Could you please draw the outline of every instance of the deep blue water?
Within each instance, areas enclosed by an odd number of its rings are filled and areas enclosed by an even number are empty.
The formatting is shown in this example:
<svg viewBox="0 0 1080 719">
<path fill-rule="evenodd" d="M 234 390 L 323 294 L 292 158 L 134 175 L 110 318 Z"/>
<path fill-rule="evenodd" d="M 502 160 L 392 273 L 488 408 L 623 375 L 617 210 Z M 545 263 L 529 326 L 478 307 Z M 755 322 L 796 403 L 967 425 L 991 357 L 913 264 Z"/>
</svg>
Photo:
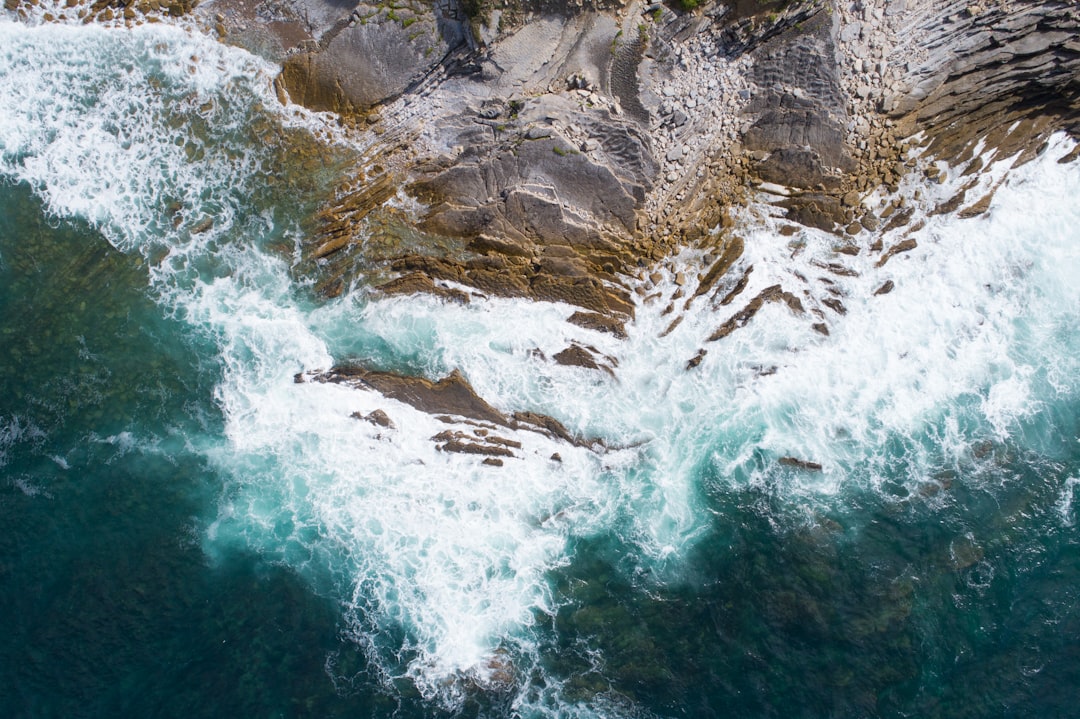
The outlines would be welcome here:
<svg viewBox="0 0 1080 719">
<path fill-rule="evenodd" d="M 949 272 L 895 310 L 857 308 L 829 341 L 811 344 L 778 314 L 745 331 L 732 353 L 784 363 L 776 378 L 748 381 L 714 352 L 699 376 L 682 374 L 696 330 L 691 317 L 685 347 L 653 344 L 657 311 L 643 306 L 620 366 L 622 385 L 537 366 L 526 349 L 561 334 L 567 309 L 511 304 L 462 308 L 420 298 L 378 303 L 364 297 L 317 301 L 293 260 L 292 243 L 337 172 L 289 155 L 303 129 L 290 128 L 265 150 L 251 135 L 275 129 L 260 104 L 271 97 L 237 51 L 220 51 L 220 67 L 240 67 L 229 80 L 170 73 L 189 41 L 215 59 L 208 40 L 72 29 L 69 40 L 89 47 L 86 73 L 29 30 L 3 26 L 4 38 L 28 41 L 0 70 L 11 110 L 0 130 L 9 176 L 0 191 L 0 713 L 10 717 L 390 716 L 1073 717 L 1080 684 L 1080 536 L 1072 491 L 1080 481 L 1080 393 L 1075 196 L 1066 184 L 1043 222 L 1017 220 L 1006 197 L 981 246 L 954 252 L 953 225 L 941 230 L 923 269 L 895 269 L 911 286 L 943 264 Z M 550 412 L 577 428 L 648 443 L 603 457 L 563 447 L 565 471 L 540 456 L 511 477 L 436 456 L 426 447 L 430 424 L 389 400 L 292 383 L 293 373 L 355 359 L 436 377 L 459 365 L 492 402 Z M 63 78 L 37 80 L 70 113 L 34 135 L 34 103 L 10 86 L 19 55 Z M 355 430 L 350 405 L 386 407 L 402 426 L 397 440 Z M 777 468 L 774 455 L 793 444 L 827 463 L 821 476 Z M 135 113 L 118 101 L 143 80 L 122 68 L 144 68 L 160 91 Z M 135 163 L 131 172 L 94 169 L 95 153 Z M 864 336 L 859 313 L 897 333 Z M 211 233 L 190 231 L 203 214 L 217 218 Z M 875 364 L 893 341 L 912 346 Z M 155 144 L 166 126 L 184 142 Z M 515 320 L 521 343 L 497 332 Z"/>
</svg>

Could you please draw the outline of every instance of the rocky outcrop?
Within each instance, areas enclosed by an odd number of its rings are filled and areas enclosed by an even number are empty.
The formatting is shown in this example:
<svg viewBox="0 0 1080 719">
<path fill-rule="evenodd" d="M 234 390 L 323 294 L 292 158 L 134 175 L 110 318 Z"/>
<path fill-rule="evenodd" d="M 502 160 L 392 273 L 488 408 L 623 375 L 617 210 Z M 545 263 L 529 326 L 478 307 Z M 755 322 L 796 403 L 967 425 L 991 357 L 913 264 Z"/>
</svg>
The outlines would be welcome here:
<svg viewBox="0 0 1080 719">
<path fill-rule="evenodd" d="M 469 428 L 467 433 L 460 429 L 442 431 L 431 438 L 442 451 L 463 454 L 477 454 L 492 457 L 515 457 L 513 450 L 522 449 L 520 441 L 491 434 L 498 428 L 542 435 L 554 440 L 599 451 L 606 447 L 599 439 L 576 437 L 558 420 L 547 415 L 529 411 L 518 411 L 508 415 L 493 407 L 480 397 L 458 370 L 438 381 L 352 366 L 341 366 L 330 370 L 298 374 L 294 379 L 297 383 L 311 382 L 339 384 L 366 391 L 374 391 L 431 415 L 448 424 Z M 353 413 L 353 417 L 389 429 L 397 428 L 384 411 L 375 410 L 368 414 Z"/>
<path fill-rule="evenodd" d="M 413 0 L 412 2 L 376 3 L 361 2 L 323 31 L 313 29 L 318 38 L 305 44 L 285 61 L 280 82 L 293 100 L 317 110 L 328 110 L 346 114 L 361 112 L 400 95 L 448 60 L 455 50 L 468 48 L 468 28 L 463 13 L 454 0 L 432 3 Z M 294 0 L 294 6 L 301 17 L 312 17 L 311 8 L 326 21 L 328 3 Z"/>
<path fill-rule="evenodd" d="M 1026 0 L 985 0 L 974 3 L 933 3 L 914 0 L 896 0 L 886 5 L 886 24 L 896 31 L 891 57 L 909 58 L 904 73 L 882 93 L 880 109 L 892 118 L 907 119 L 912 129 L 925 129 L 934 140 L 933 148 L 943 155 L 1011 120 L 1055 119 L 1033 133 L 1043 134 L 1052 127 L 1064 126 L 1076 130 L 1080 125 L 1080 10 L 1074 2 Z"/>
<path fill-rule="evenodd" d="M 752 195 L 769 199 L 790 221 L 845 236 L 836 252 L 853 255 L 871 249 L 855 241 L 864 231 L 888 233 L 911 221 L 913 209 L 893 205 L 872 211 L 863 202 L 875 190 L 893 191 L 917 163 L 905 154 L 916 130 L 933 156 L 964 162 L 980 136 L 1004 153 L 1036 151 L 1046 133 L 1058 128 L 1075 129 L 1080 89 L 1080 20 L 1074 3 L 1057 0 L 860 0 L 735 0 L 705 4 L 690 13 L 673 6 L 536 0 L 499 6 L 483 0 L 380 4 L 310 0 L 276 0 L 253 9 L 237 0 L 212 0 L 199 9 L 228 40 L 249 43 L 253 26 L 273 36 L 282 59 L 281 95 L 319 109 L 333 109 L 359 120 L 373 141 L 354 182 L 330 202 L 306 253 L 306 267 L 329 295 L 359 283 L 393 292 L 423 291 L 461 302 L 469 298 L 459 285 L 477 292 L 566 302 L 583 308 L 582 317 L 610 317 L 616 335 L 633 309 L 634 275 L 688 243 L 701 247 L 709 263 L 701 269 L 694 297 L 721 292 L 729 302 L 745 288 L 748 269 L 737 265 L 743 246 L 733 238 L 725 208 Z M 974 216 L 990 204 L 987 193 L 962 210 Z M 743 280 L 725 276 L 737 267 Z"/>
</svg>

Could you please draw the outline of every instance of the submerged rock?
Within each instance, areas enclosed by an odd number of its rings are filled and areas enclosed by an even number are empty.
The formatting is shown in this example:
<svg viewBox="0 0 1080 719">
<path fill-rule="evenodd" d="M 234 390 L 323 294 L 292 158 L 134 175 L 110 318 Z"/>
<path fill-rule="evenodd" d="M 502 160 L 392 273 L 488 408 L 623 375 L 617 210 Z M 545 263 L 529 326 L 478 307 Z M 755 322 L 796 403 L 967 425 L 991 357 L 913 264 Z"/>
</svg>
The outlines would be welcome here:
<svg viewBox="0 0 1080 719">
<path fill-rule="evenodd" d="M 778 463 L 784 466 L 791 467 L 802 470 L 811 471 L 821 471 L 824 467 L 819 463 L 790 456 L 779 457 Z"/>
</svg>

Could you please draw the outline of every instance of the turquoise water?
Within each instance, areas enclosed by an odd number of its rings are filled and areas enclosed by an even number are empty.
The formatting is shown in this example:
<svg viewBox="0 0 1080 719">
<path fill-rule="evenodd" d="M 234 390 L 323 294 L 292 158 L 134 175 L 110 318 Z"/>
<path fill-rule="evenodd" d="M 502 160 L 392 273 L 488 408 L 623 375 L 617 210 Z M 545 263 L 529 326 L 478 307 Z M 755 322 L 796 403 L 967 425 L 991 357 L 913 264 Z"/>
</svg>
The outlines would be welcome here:
<svg viewBox="0 0 1080 719">
<path fill-rule="evenodd" d="M 460 307 L 425 298 L 315 300 L 293 265 L 306 218 L 346 165 L 350 151 L 318 117 L 275 108 L 270 65 L 197 35 L 170 28 L 31 27 L 0 21 L 0 509 L 0 706 L 5 716 L 974 717 L 1071 716 L 1080 679 L 1080 555 L 1073 492 L 1080 481 L 1079 172 L 1054 162 L 1069 146 L 1059 138 L 1043 160 L 1013 172 L 987 220 L 932 220 L 919 236 L 920 249 L 888 264 L 896 291 L 871 300 L 881 274 L 839 280 L 849 312 L 824 339 L 780 307 L 768 307 L 688 374 L 683 366 L 723 317 L 699 304 L 668 337 L 662 303 L 642 303 L 625 342 L 567 325 L 571 307 L 492 299 Z M 458 367 L 495 407 L 542 411 L 616 449 L 600 453 L 518 432 L 525 449 L 502 473 L 434 450 L 428 438 L 446 425 L 374 393 L 293 380 L 293 375 L 354 360 L 439 377 Z M 760 287 L 812 273 L 829 240 L 810 235 L 798 258 L 765 221 L 746 216 L 748 254 Z M 619 358 L 616 380 L 544 362 L 572 338 Z M 349 415 L 385 409 L 398 426 L 388 433 Z M 821 462 L 819 474 L 779 466 L 775 458 L 791 454 Z"/>
</svg>

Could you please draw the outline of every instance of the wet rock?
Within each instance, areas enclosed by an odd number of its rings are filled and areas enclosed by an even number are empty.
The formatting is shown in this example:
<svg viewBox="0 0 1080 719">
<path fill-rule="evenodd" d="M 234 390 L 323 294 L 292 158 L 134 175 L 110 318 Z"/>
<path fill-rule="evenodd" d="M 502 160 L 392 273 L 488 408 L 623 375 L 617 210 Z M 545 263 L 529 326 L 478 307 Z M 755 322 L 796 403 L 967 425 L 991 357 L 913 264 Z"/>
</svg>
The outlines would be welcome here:
<svg viewBox="0 0 1080 719">
<path fill-rule="evenodd" d="M 967 188 L 962 188 L 951 198 L 935 207 L 932 214 L 939 215 L 955 212 L 966 201 Z"/>
<path fill-rule="evenodd" d="M 893 280 L 888 280 L 875 290 L 873 294 L 876 296 L 881 295 L 887 294 L 893 290 L 895 286 Z"/>
<path fill-rule="evenodd" d="M 962 219 L 969 219 L 983 214 L 988 211 L 996 191 L 996 187 L 984 195 L 974 203 L 966 207 L 959 211 L 957 216 Z"/>
<path fill-rule="evenodd" d="M 745 248 L 744 240 L 738 236 L 732 236 L 724 244 L 719 256 L 706 272 L 702 278 L 695 292 L 694 297 L 703 295 L 710 291 L 717 283 L 730 269 L 742 254 Z"/>
<path fill-rule="evenodd" d="M 470 299 L 467 294 L 459 290 L 437 286 L 426 273 L 414 272 L 404 276 L 377 286 L 376 290 L 386 295 L 397 295 L 426 294 L 437 296 L 459 304 L 468 304 Z"/>
<path fill-rule="evenodd" d="M 699 349 L 698 353 L 688 361 L 685 369 L 688 371 L 697 367 L 703 360 L 707 354 L 707 350 Z"/>
<path fill-rule="evenodd" d="M 459 371 L 455 370 L 445 378 L 435 382 L 419 377 L 412 377 L 354 367 L 339 367 L 326 372 L 316 374 L 311 377 L 312 381 L 336 383 L 363 389 L 372 389 L 388 397 L 408 404 L 421 411 L 431 414 L 448 414 L 509 426 L 509 419 L 478 396 Z"/>
<path fill-rule="evenodd" d="M 790 456 L 779 457 L 778 463 L 785 466 L 807 471 L 821 471 L 823 468 L 821 464 L 816 462 L 805 460 Z"/>
<path fill-rule="evenodd" d="M 569 317 L 567 321 L 578 326 L 599 331 L 608 333 L 620 339 L 626 339 L 625 324 L 622 320 L 597 313 L 576 311 Z"/>
<path fill-rule="evenodd" d="M 397 427 L 386 413 L 380 409 L 376 409 L 366 415 L 362 415 L 358 412 L 354 412 L 351 416 L 354 418 L 364 420 L 381 427 L 393 429 Z"/>
<path fill-rule="evenodd" d="M 848 207 L 857 207 L 861 201 L 861 194 L 856 191 L 852 191 L 845 194 L 842 199 L 843 204 Z"/>
<path fill-rule="evenodd" d="M 529 426 L 538 428 L 548 435 L 578 446 L 592 446 L 598 440 L 581 440 L 573 436 L 561 422 L 547 415 L 529 411 L 520 411 L 514 413 L 512 418 L 516 427 Z"/>
<path fill-rule="evenodd" d="M 824 298 L 821 303 L 828 307 L 838 314 L 842 315 L 846 315 L 846 308 L 840 300 L 833 298 Z"/>
<path fill-rule="evenodd" d="M 611 368 L 618 364 L 614 358 L 606 356 L 601 356 L 595 348 L 587 347 L 574 343 L 565 349 L 553 355 L 553 360 L 560 365 L 602 370 L 611 373 Z M 603 363 L 599 361 L 599 359 L 603 359 Z"/>
<path fill-rule="evenodd" d="M 477 443 L 467 442 L 455 439 L 450 439 L 437 446 L 440 451 L 456 453 L 484 455 L 496 457 L 514 457 L 513 452 L 506 448 Z"/>
<path fill-rule="evenodd" d="M 845 223 L 845 215 L 840 202 L 834 197 L 816 194 L 808 194 L 795 198 L 791 198 L 778 204 L 787 209 L 786 219 L 827 232 L 833 232 L 836 225 Z"/>
<path fill-rule="evenodd" d="M 908 238 L 889 248 L 881 257 L 876 264 L 876 267 L 881 267 L 890 259 L 895 255 L 915 249 L 918 245 L 917 241 L 912 238 Z"/>
<path fill-rule="evenodd" d="M 794 295 L 783 290 L 780 285 L 773 285 L 763 290 L 742 309 L 737 312 L 719 328 L 710 335 L 707 341 L 716 341 L 730 335 L 733 331 L 746 325 L 767 302 L 783 302 L 795 313 L 802 314 L 804 310 L 801 301 Z"/>
<path fill-rule="evenodd" d="M 747 268 L 743 274 L 728 293 L 721 299 L 720 305 L 725 306 L 731 304 L 745 289 L 748 284 L 750 276 L 753 270 L 753 266 Z"/>
</svg>

